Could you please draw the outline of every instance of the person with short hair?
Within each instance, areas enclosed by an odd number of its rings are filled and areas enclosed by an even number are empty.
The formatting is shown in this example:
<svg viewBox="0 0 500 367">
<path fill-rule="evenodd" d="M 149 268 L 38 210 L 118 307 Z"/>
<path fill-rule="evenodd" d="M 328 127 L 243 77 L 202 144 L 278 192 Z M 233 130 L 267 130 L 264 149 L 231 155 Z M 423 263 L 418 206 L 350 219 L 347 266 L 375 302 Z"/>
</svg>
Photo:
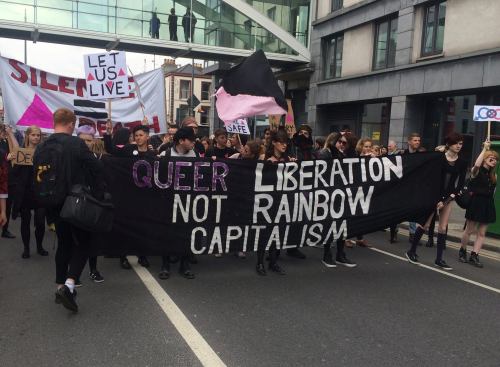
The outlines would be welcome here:
<svg viewBox="0 0 500 367">
<path fill-rule="evenodd" d="M 178 17 L 175 12 L 175 8 L 171 8 L 170 13 L 168 17 L 169 31 L 169 36 L 171 41 L 178 41 L 177 32 L 178 21 Z"/>
<path fill-rule="evenodd" d="M 80 277 L 89 255 L 90 232 L 83 230 L 60 218 L 61 207 L 50 209 L 55 220 L 58 245 L 56 253 L 56 281 L 57 285 L 56 298 L 56 303 L 61 303 L 67 309 L 77 312 L 78 306 L 75 300 L 76 293 L 75 288 L 75 283 Z M 91 152 L 82 140 L 72 135 L 75 129 L 76 117 L 72 110 L 60 108 L 53 113 L 54 127 L 54 133 L 43 144 L 53 141 L 61 145 L 63 150 L 64 167 L 69 170 L 68 174 L 68 187 L 78 184 L 89 186 L 94 197 L 101 199 L 104 193 L 104 178 L 101 164 Z M 40 145 L 34 155 L 34 161 L 41 148 Z"/>
<path fill-rule="evenodd" d="M 407 143 L 408 147 L 401 153 L 406 154 L 412 154 L 416 153 L 421 152 L 422 148 L 421 147 L 421 138 L 420 134 L 416 133 L 410 133 L 407 139 Z M 409 242 L 412 243 L 417 227 L 417 223 L 415 222 L 409 222 Z"/>
<path fill-rule="evenodd" d="M 194 158 L 199 156 L 194 150 L 194 145 L 196 138 L 193 129 L 189 127 L 182 127 L 174 134 L 173 141 L 174 145 L 169 150 L 163 151 L 160 155 L 160 157 L 185 157 Z M 189 252 L 181 256 L 180 261 L 179 272 L 185 279 L 194 279 L 195 275 L 192 271 L 190 267 L 191 258 L 189 249 Z M 165 254 L 162 258 L 162 264 L 159 276 L 160 279 L 168 279 L 170 276 L 170 256 Z"/>
<path fill-rule="evenodd" d="M 221 158 L 228 158 L 237 152 L 232 148 L 227 147 L 227 133 L 225 129 L 216 129 L 214 132 L 214 136 L 215 144 L 206 152 L 205 156 L 214 158 L 212 159 Z"/>
<path fill-rule="evenodd" d="M 490 143 L 487 139 L 483 144 L 483 149 L 476 160 L 471 173 L 472 178 L 469 185 L 469 189 L 473 194 L 469 205 L 466 210 L 465 216 L 466 220 L 466 227 L 461 239 L 461 247 L 459 253 L 459 261 L 466 262 L 479 268 L 485 266 L 480 261 L 478 255 L 482 248 L 484 241 L 488 224 L 496 222 L 496 212 L 494 200 L 494 195 L 497 182 L 496 168 L 498 163 L 499 157 L 497 152 L 490 150 Z M 473 249 L 467 261 L 467 246 L 469 242 L 470 235 L 475 232 L 476 238 Z"/>
<path fill-rule="evenodd" d="M 447 232 L 447 228 L 452 208 L 453 200 L 462 188 L 465 181 L 467 166 L 467 162 L 458 155 L 463 147 L 463 135 L 456 133 L 451 133 L 445 138 L 446 150 L 443 156 L 443 167 L 440 188 L 440 199 L 436 206 L 429 215 L 421 220 L 415 232 L 411 247 L 406 253 L 406 257 L 411 264 L 419 264 L 418 256 L 416 250 L 422 236 L 429 228 L 431 222 L 434 218 L 435 210 L 438 210 L 438 231 L 436 244 L 437 250 L 434 265 L 439 268 L 448 271 L 453 269 L 443 260 L 443 253 L 446 247 Z"/>
</svg>

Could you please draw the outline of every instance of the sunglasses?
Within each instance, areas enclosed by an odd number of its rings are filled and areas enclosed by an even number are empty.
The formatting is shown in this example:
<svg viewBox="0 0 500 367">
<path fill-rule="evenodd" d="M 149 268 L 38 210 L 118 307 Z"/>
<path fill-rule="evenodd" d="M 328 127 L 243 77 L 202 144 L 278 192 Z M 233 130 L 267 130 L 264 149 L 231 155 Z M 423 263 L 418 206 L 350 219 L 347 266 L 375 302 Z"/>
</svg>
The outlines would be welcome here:
<svg viewBox="0 0 500 367">
<path fill-rule="evenodd" d="M 347 145 L 347 141 L 343 140 L 339 140 L 338 143 L 343 145 Z"/>
</svg>

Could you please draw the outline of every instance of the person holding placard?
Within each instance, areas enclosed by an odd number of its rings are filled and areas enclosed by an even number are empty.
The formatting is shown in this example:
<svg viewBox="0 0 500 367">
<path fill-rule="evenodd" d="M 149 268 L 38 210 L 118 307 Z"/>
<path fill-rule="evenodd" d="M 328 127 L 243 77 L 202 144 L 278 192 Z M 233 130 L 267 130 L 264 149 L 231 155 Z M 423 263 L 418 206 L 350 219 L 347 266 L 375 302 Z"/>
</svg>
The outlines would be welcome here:
<svg viewBox="0 0 500 367">
<path fill-rule="evenodd" d="M 497 181 L 496 168 L 498 163 L 499 157 L 497 152 L 489 150 L 490 146 L 489 140 L 486 140 L 482 151 L 478 157 L 472 169 L 472 178 L 469 185 L 469 189 L 473 194 L 465 215 L 466 221 L 466 227 L 461 240 L 462 244 L 459 253 L 459 259 L 463 262 L 467 262 L 467 254 L 466 249 L 471 234 L 476 231 L 476 238 L 473 249 L 468 261 L 471 265 L 481 268 L 484 266 L 479 260 L 478 254 L 481 250 L 483 245 L 488 224 L 496 222 L 496 213 L 494 201 L 494 194 Z"/>
<path fill-rule="evenodd" d="M 33 210 L 34 217 L 35 233 L 37 253 L 42 256 L 47 256 L 48 252 L 42 247 L 45 231 L 45 209 L 38 206 L 34 196 L 34 189 L 33 185 L 34 179 L 33 165 L 16 165 L 12 168 L 11 175 L 12 180 L 16 183 L 13 196 L 12 218 L 16 219 L 20 214 L 21 218 L 21 233 L 24 249 L 21 258 L 26 259 L 30 258 L 31 217 Z M 25 131 L 24 147 L 34 151 L 40 142 L 41 138 L 41 130 L 37 125 L 32 125 Z M 14 160 L 16 156 L 15 152 L 19 147 L 16 139 L 12 136 L 10 136 L 14 152 L 9 153 L 8 160 Z"/>
</svg>

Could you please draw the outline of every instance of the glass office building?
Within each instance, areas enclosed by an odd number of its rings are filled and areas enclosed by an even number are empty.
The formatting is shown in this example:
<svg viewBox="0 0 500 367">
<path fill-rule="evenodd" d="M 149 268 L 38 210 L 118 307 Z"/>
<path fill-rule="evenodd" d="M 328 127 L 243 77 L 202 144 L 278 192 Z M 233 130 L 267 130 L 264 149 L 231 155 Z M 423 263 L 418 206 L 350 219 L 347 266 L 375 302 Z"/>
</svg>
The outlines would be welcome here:
<svg viewBox="0 0 500 367">
<path fill-rule="evenodd" d="M 120 38 L 156 39 L 174 42 L 247 50 L 262 49 L 269 53 L 297 55 L 297 51 L 288 41 L 288 44 L 253 19 L 238 4 L 249 5 L 260 14 L 290 34 L 303 45 L 307 47 L 308 39 L 309 14 L 310 0 L 239 0 L 235 1 L 211 0 L 108 0 L 0 0 L 0 20 L 28 23 L 41 27 L 47 26 L 115 35 Z M 187 13 L 188 8 L 192 8 L 192 13 Z"/>
</svg>

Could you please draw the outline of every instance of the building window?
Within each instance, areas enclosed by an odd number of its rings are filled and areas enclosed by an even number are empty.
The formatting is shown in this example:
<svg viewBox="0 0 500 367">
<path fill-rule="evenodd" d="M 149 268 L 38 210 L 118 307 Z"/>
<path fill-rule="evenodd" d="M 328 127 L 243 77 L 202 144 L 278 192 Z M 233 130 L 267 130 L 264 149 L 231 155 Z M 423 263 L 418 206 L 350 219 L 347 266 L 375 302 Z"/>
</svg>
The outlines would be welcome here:
<svg viewBox="0 0 500 367">
<path fill-rule="evenodd" d="M 468 111 L 469 109 L 469 100 L 468 98 L 464 98 L 463 101 L 463 108 L 461 108 L 465 111 Z"/>
<path fill-rule="evenodd" d="M 442 53 L 443 49 L 444 35 L 446 11 L 446 1 L 443 1 L 426 6 L 425 10 L 423 31 L 422 52 L 422 56 L 427 56 Z"/>
<path fill-rule="evenodd" d="M 373 69 L 375 70 L 393 67 L 395 64 L 396 46 L 396 42 L 398 22 L 398 18 L 392 18 L 377 24 L 375 37 L 374 54 Z"/>
<path fill-rule="evenodd" d="M 206 106 L 202 106 L 202 111 L 200 115 L 200 125 L 207 126 L 209 125 L 209 117 L 210 107 Z"/>
<path fill-rule="evenodd" d="M 332 10 L 330 11 L 334 12 L 335 11 L 343 8 L 343 0 L 332 0 Z"/>
<path fill-rule="evenodd" d="M 209 82 L 202 82 L 201 85 L 201 100 L 209 100 L 210 98 L 210 89 L 211 83 Z"/>
<path fill-rule="evenodd" d="M 186 99 L 189 97 L 191 88 L 191 82 L 187 80 L 180 80 L 180 93 L 179 98 L 182 99 Z"/>
<path fill-rule="evenodd" d="M 324 59 L 324 79 L 337 78 L 341 76 L 342 72 L 342 65 L 343 43 L 343 35 L 330 38 L 324 40 L 324 45 L 323 51 Z"/>
<path fill-rule="evenodd" d="M 188 116 L 190 115 L 190 113 L 189 106 L 185 105 L 180 105 L 176 110 L 176 123 L 179 124 Z"/>
<path fill-rule="evenodd" d="M 268 18 L 274 22 L 275 22 L 276 18 L 276 7 L 273 7 L 267 10 L 267 14 Z M 266 43 L 271 43 L 275 41 L 276 39 L 276 38 L 273 33 L 269 32 L 267 32 L 267 38 Z"/>
</svg>

